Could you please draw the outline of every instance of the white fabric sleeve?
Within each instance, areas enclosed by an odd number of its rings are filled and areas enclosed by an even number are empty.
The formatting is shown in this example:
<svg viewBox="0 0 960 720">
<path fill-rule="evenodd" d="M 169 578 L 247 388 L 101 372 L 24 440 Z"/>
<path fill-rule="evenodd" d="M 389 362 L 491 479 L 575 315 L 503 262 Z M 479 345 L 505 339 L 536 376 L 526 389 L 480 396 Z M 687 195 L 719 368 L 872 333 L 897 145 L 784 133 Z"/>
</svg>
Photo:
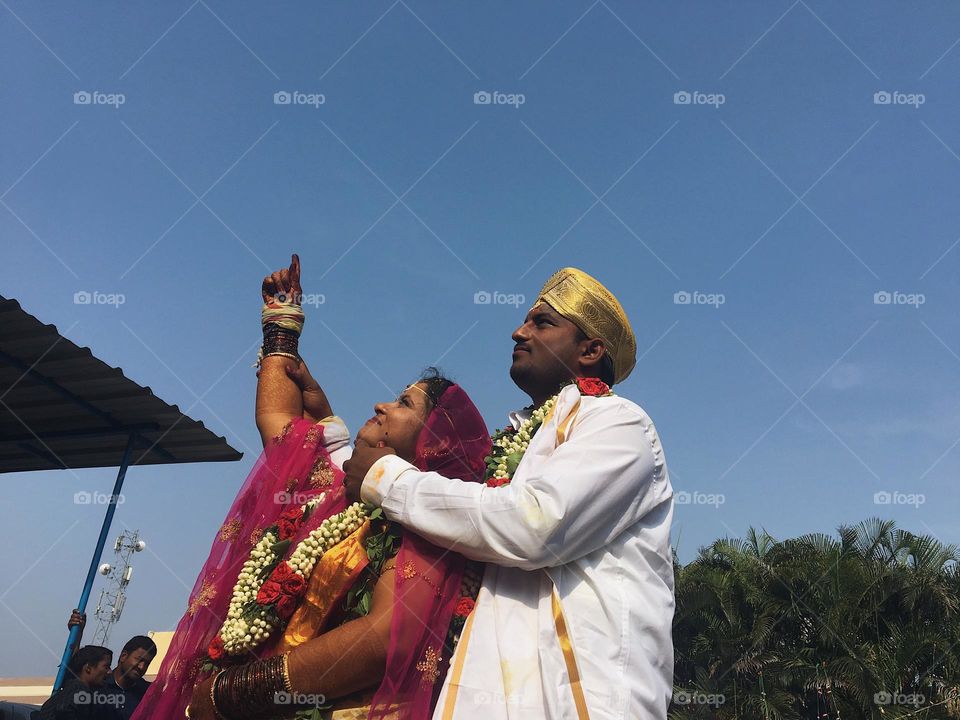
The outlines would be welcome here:
<svg viewBox="0 0 960 720">
<path fill-rule="evenodd" d="M 649 420 L 634 408 L 623 404 L 609 405 L 601 401 L 581 410 L 566 441 L 545 458 L 525 458 L 535 464 L 521 481 L 504 487 L 492 488 L 421 471 L 396 456 L 383 457 L 369 469 L 361 489 L 361 498 L 382 507 L 386 516 L 441 547 L 456 550 L 471 559 L 530 570 L 565 564 L 605 545 L 671 496 L 658 439 Z"/>
</svg>

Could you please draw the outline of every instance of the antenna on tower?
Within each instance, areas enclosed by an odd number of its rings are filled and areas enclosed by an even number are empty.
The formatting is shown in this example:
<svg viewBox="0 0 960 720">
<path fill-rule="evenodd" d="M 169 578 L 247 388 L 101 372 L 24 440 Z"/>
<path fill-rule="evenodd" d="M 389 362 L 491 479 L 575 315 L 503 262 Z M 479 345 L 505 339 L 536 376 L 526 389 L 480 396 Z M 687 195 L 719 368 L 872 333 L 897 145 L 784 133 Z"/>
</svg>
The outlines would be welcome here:
<svg viewBox="0 0 960 720">
<path fill-rule="evenodd" d="M 139 536 L 139 530 L 125 531 L 118 536 L 114 545 L 115 560 L 113 564 L 105 563 L 100 565 L 99 572 L 106 577 L 107 586 L 101 590 L 95 613 L 98 623 L 92 644 L 107 646 L 111 628 L 120 618 L 125 601 L 125 590 L 132 577 L 132 564 L 131 559 L 134 553 L 143 551 L 147 545 Z"/>
</svg>

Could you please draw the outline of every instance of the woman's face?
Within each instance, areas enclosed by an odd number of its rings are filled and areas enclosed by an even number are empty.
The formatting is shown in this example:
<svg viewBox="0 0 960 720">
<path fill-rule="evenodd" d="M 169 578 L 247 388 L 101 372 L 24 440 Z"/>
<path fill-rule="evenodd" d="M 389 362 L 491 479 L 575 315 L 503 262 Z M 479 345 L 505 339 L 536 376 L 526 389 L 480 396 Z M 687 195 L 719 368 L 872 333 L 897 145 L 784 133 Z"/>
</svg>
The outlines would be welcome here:
<svg viewBox="0 0 960 720">
<path fill-rule="evenodd" d="M 411 463 L 415 458 L 417 439 L 432 408 L 424 383 L 418 383 L 405 389 L 395 401 L 374 405 L 375 415 L 367 421 L 357 434 L 356 444 L 363 443 L 376 448 L 381 441 L 384 446 L 393 448 L 399 457 Z"/>
</svg>

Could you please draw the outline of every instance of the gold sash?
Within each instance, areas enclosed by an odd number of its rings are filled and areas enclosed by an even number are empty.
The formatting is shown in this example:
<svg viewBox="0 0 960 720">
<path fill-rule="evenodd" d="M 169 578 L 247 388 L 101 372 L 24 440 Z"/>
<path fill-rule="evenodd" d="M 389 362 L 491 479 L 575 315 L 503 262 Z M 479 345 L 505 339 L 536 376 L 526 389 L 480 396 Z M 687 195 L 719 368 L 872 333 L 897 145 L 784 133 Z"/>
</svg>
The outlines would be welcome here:
<svg viewBox="0 0 960 720">
<path fill-rule="evenodd" d="M 368 519 L 353 533 L 324 554 L 311 573 L 303 600 L 293 615 L 277 647 L 276 654 L 281 654 L 319 635 L 337 605 L 357 580 L 360 574 L 370 562 L 364 544 L 370 532 L 370 523 Z"/>
</svg>

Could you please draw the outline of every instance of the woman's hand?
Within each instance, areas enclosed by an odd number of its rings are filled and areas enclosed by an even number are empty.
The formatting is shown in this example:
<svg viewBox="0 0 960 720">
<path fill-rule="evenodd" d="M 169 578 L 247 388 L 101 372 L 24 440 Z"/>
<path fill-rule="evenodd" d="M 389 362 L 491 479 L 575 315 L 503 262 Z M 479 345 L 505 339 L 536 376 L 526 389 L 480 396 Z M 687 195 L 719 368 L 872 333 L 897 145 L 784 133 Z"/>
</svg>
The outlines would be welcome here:
<svg viewBox="0 0 960 720">
<path fill-rule="evenodd" d="M 298 256 L 295 252 L 291 257 L 291 263 L 289 267 L 275 272 L 263 279 L 262 286 L 262 296 L 265 304 L 274 300 L 284 303 L 291 302 L 299 305 L 302 298 L 302 290 L 300 282 L 300 261 Z"/>
<path fill-rule="evenodd" d="M 189 717 L 193 720 L 217 720 L 218 716 L 211 701 L 211 694 L 210 690 L 215 677 L 214 675 L 196 685 L 193 692 L 189 706 Z"/>
<path fill-rule="evenodd" d="M 301 360 L 300 364 L 296 367 L 284 366 L 287 375 L 301 389 L 303 408 L 303 418 L 315 423 L 333 414 L 329 401 L 317 381 L 310 372 L 305 362 Z"/>
</svg>

